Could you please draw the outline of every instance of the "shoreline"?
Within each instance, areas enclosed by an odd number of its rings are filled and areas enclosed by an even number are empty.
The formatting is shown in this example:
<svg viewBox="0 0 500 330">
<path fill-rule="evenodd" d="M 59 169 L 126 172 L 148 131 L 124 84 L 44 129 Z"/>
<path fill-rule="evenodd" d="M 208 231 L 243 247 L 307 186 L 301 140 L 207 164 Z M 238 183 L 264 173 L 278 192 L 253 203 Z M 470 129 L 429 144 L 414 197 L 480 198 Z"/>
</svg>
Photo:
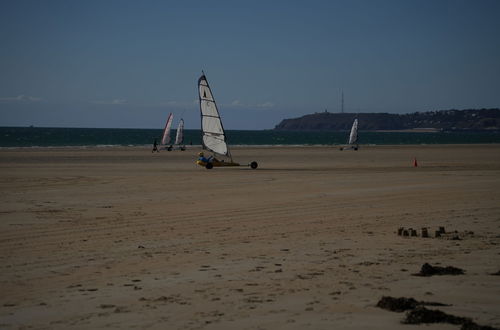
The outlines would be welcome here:
<svg viewBox="0 0 500 330">
<path fill-rule="evenodd" d="M 145 145 L 94 145 L 62 146 L 26 146 L 4 147 L 0 147 L 0 151 L 5 150 L 14 150 L 18 149 L 23 150 L 43 150 L 60 149 L 64 150 L 73 149 L 89 150 L 94 149 L 100 150 L 111 149 L 152 149 L 152 145 L 147 144 Z M 499 146 L 500 143 L 496 142 L 490 143 L 432 143 L 410 144 L 359 144 L 360 149 L 364 148 L 383 147 L 395 147 L 399 148 L 404 147 L 424 147 L 433 146 L 437 147 L 444 146 L 458 146 L 462 147 L 469 146 Z M 235 149 L 254 148 L 277 148 L 329 148 L 336 149 L 341 146 L 345 146 L 347 144 L 277 144 L 271 145 L 267 144 L 257 145 L 240 145 L 236 144 L 229 146 L 231 150 Z M 193 149 L 199 150 L 203 147 L 200 145 L 186 145 L 186 151 Z M 159 151 L 167 151 L 161 149 Z M 176 152 L 177 150 L 172 151 Z"/>
</svg>

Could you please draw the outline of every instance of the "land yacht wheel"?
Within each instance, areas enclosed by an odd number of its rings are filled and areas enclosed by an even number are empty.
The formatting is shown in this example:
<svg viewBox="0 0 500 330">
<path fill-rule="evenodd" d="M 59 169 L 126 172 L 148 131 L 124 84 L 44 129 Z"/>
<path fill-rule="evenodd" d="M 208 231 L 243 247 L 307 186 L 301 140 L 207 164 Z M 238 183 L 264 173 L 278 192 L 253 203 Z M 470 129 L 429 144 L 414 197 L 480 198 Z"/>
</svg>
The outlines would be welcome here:
<svg viewBox="0 0 500 330">
<path fill-rule="evenodd" d="M 209 163 L 211 162 L 208 163 L 205 165 L 206 169 L 212 169 L 213 167 L 213 163 Z"/>
<path fill-rule="evenodd" d="M 250 166 L 252 169 L 256 169 L 258 167 L 258 163 L 256 161 L 252 161 L 250 164 Z"/>
</svg>

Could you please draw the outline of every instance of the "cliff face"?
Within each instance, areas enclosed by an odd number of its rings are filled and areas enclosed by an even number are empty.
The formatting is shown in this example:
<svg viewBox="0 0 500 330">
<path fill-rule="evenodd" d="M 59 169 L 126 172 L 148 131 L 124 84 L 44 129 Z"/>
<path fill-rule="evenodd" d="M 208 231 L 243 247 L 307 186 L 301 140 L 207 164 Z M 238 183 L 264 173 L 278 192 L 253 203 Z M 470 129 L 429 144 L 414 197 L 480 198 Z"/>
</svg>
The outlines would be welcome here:
<svg viewBox="0 0 500 330">
<path fill-rule="evenodd" d="M 275 130 L 349 130 L 355 117 L 359 118 L 359 130 L 396 130 L 420 128 L 433 128 L 443 130 L 496 130 L 500 129 L 500 109 L 484 109 L 476 110 L 472 109 L 470 110 L 448 110 L 424 112 L 418 112 L 409 114 L 365 113 L 356 114 L 352 113 L 331 113 L 325 112 L 306 115 L 299 118 L 285 119 L 275 126 Z"/>
</svg>

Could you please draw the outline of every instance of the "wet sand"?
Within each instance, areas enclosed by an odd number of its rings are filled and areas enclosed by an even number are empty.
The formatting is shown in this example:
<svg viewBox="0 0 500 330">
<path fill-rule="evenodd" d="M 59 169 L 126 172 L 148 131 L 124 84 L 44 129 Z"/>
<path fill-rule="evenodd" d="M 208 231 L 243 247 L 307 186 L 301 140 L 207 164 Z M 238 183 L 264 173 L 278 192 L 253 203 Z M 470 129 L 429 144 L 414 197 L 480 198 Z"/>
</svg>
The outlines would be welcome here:
<svg viewBox="0 0 500 330">
<path fill-rule="evenodd" d="M 259 161 L 259 169 L 253 170 L 246 167 L 205 169 L 193 164 L 199 149 L 152 154 L 148 148 L 88 148 L 0 149 L 0 328 L 92 329 L 103 328 L 192 329 L 402 329 L 416 327 L 400 324 L 405 314 L 386 311 L 375 306 L 382 296 L 407 297 L 452 305 L 438 308 L 451 314 L 472 318 L 478 324 L 500 327 L 499 276 L 490 274 L 500 271 L 500 145 L 364 146 L 358 151 L 342 151 L 329 147 L 263 147 L 233 148 L 234 160 L 242 162 Z M 428 228 L 432 236 L 439 226 L 460 233 L 474 231 L 459 240 L 397 236 L 398 227 Z M 460 267 L 466 275 L 422 277 L 413 276 L 425 262 L 435 265 Z M 455 324 L 422 326 L 426 329 L 459 329 Z M 416 156 L 419 167 L 412 166 Z"/>
</svg>

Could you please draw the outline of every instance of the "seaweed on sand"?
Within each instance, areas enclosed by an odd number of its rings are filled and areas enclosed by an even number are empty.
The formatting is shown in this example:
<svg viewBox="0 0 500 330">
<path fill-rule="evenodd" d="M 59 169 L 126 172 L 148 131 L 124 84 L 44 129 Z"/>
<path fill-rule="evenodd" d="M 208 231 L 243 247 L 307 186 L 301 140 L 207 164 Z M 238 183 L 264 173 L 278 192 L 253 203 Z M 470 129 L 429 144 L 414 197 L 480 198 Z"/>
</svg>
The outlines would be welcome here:
<svg viewBox="0 0 500 330">
<path fill-rule="evenodd" d="M 482 326 L 477 324 L 470 318 L 451 315 L 439 310 L 430 310 L 424 307 L 424 305 L 441 306 L 451 306 L 442 303 L 418 301 L 413 298 L 404 298 L 406 297 L 396 298 L 387 296 L 383 296 L 377 304 L 377 307 L 396 312 L 408 311 L 405 319 L 401 322 L 404 324 L 440 323 L 448 323 L 457 325 L 461 325 L 461 330 L 500 330 L 489 326 Z"/>
<path fill-rule="evenodd" d="M 495 328 L 488 326 L 483 326 L 479 325 L 472 321 L 472 319 L 465 317 L 461 317 L 445 313 L 439 310 L 430 310 L 423 307 L 417 307 L 417 308 L 408 312 L 405 319 L 401 323 L 410 324 L 433 323 L 448 323 L 452 324 L 461 325 L 461 330 L 496 330 Z"/>
<path fill-rule="evenodd" d="M 465 273 L 465 271 L 459 268 L 458 268 L 451 266 L 443 267 L 437 266 L 433 266 L 427 263 L 425 263 L 421 268 L 420 272 L 412 275 L 419 276 L 423 276 L 444 275 L 461 275 Z"/>
<path fill-rule="evenodd" d="M 448 305 L 436 302 L 432 302 L 418 301 L 413 298 L 407 298 L 403 297 L 397 298 L 387 296 L 383 296 L 377 304 L 377 307 L 388 310 L 396 312 L 401 312 L 414 309 L 419 306 L 425 305 L 436 306 L 450 306 Z"/>
<path fill-rule="evenodd" d="M 415 309 L 408 312 L 405 319 L 402 323 L 409 324 L 434 323 L 444 323 L 459 324 L 463 324 L 467 322 L 471 322 L 471 319 L 460 317 L 445 313 L 439 310 L 430 310 L 423 307 L 419 307 Z"/>
</svg>

